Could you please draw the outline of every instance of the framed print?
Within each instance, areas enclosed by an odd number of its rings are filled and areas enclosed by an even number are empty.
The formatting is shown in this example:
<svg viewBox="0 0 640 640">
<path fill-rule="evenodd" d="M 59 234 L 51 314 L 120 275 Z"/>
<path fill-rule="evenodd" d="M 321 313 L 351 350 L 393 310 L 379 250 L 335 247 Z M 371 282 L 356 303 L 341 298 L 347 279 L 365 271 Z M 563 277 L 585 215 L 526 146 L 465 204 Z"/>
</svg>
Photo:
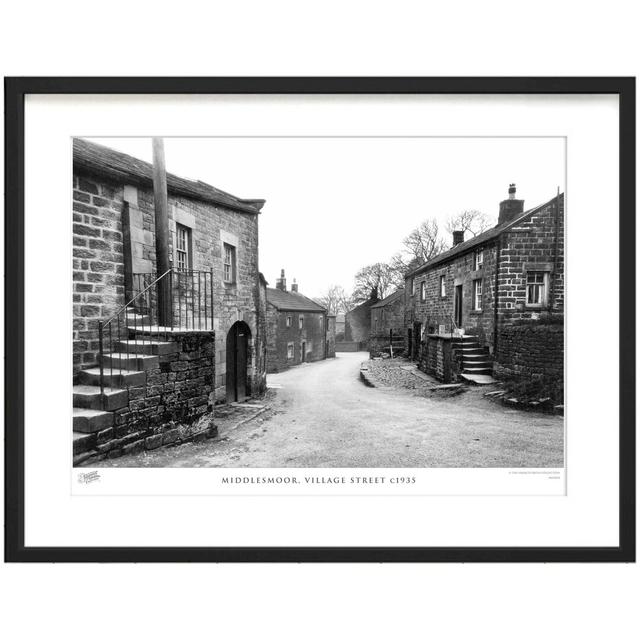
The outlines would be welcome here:
<svg viewBox="0 0 640 640">
<path fill-rule="evenodd" d="M 6 558 L 11 561 L 518 562 L 635 561 L 635 80 L 631 78 L 7 78 L 5 82 L 6 250 Z"/>
</svg>

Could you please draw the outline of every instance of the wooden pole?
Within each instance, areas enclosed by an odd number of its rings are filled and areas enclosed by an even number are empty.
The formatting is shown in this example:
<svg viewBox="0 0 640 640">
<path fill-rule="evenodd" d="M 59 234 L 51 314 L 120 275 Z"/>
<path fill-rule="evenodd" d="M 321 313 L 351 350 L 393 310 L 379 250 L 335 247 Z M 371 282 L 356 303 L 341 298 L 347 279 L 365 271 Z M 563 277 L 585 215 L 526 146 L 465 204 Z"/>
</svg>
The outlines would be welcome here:
<svg viewBox="0 0 640 640">
<path fill-rule="evenodd" d="M 167 188 L 164 148 L 163 139 L 154 137 L 152 141 L 153 151 L 153 179 L 155 214 L 155 235 L 157 275 L 160 276 L 170 269 L 169 252 L 169 234 Z M 169 323 L 169 310 L 168 306 L 170 299 L 165 280 L 160 280 L 157 288 L 158 298 L 158 325 L 167 327 Z"/>
</svg>

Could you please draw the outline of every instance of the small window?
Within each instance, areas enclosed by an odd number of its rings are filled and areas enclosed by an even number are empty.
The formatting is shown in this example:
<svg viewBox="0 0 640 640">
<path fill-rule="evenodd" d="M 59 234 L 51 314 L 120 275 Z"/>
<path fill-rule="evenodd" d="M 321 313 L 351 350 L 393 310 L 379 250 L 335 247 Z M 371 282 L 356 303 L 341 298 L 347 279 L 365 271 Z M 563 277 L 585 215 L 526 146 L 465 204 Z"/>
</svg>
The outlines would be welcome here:
<svg viewBox="0 0 640 640">
<path fill-rule="evenodd" d="M 482 310 L 482 279 L 477 279 L 473 281 L 473 310 Z"/>
<path fill-rule="evenodd" d="M 299 325 L 299 329 L 302 329 L 304 325 L 304 316 L 300 315 L 299 316 L 298 321 Z"/>
<path fill-rule="evenodd" d="M 295 343 L 291 342 L 287 344 L 287 358 L 289 359 L 293 359 L 294 357 L 294 344 Z"/>
<path fill-rule="evenodd" d="M 426 301 L 426 283 L 427 282 L 423 281 L 421 283 L 420 295 L 421 301 Z"/>
<path fill-rule="evenodd" d="M 415 294 L 415 279 L 413 278 L 411 278 L 411 284 L 410 288 L 411 292 L 411 296 L 414 296 Z"/>
<path fill-rule="evenodd" d="M 474 253 L 474 270 L 478 270 L 482 268 L 483 266 L 483 249 L 481 248 L 477 249 Z"/>
<path fill-rule="evenodd" d="M 292 325 L 292 317 L 291 315 L 287 315 L 286 318 L 286 327 L 291 327 Z"/>
<path fill-rule="evenodd" d="M 441 274 L 440 279 L 440 293 L 441 297 L 446 297 L 446 291 L 445 276 Z"/>
<path fill-rule="evenodd" d="M 236 278 L 236 262 L 235 247 L 225 243 L 223 244 L 224 250 L 223 275 L 224 283 L 234 283 Z"/>
<path fill-rule="evenodd" d="M 548 272 L 527 272 L 526 295 L 526 302 L 527 306 L 540 307 L 547 305 L 548 276 Z"/>
<path fill-rule="evenodd" d="M 176 224 L 176 263 L 178 271 L 185 271 L 191 269 L 191 229 L 181 224 Z"/>
</svg>

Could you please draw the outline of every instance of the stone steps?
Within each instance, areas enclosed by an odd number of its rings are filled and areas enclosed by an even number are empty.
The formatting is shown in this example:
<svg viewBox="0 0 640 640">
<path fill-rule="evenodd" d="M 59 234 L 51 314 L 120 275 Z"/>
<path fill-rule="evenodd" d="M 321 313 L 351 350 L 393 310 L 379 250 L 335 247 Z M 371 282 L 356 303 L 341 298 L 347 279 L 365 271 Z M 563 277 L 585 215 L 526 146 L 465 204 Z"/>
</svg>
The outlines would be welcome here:
<svg viewBox="0 0 640 640">
<path fill-rule="evenodd" d="M 90 385 L 74 385 L 73 390 L 73 406 L 79 408 L 110 411 L 114 411 L 127 405 L 128 401 L 128 391 L 124 389 L 105 388 L 102 395 L 98 386 Z"/>
<path fill-rule="evenodd" d="M 461 377 L 469 382 L 476 382 L 479 384 L 488 384 L 484 378 L 489 378 L 493 381 L 492 375 L 493 371 L 493 362 L 487 348 L 481 346 L 476 336 L 471 335 L 454 341 L 454 347 L 461 360 L 462 368 Z M 476 378 L 484 380 L 481 382 L 477 382 Z"/>
<path fill-rule="evenodd" d="M 103 370 L 104 376 L 104 385 L 107 387 L 116 387 L 139 386 L 144 385 L 146 381 L 146 371 L 124 371 L 120 372 L 115 369 L 111 373 L 110 369 L 105 367 Z M 100 370 L 98 366 L 94 368 L 87 369 L 79 371 L 79 379 L 82 384 L 89 385 L 100 385 Z"/>
<path fill-rule="evenodd" d="M 155 355 L 147 355 L 138 353 L 112 352 L 104 355 L 103 360 L 103 364 L 104 370 L 113 368 L 114 369 L 130 371 L 145 371 L 159 365 L 159 357 Z"/>
<path fill-rule="evenodd" d="M 142 340 L 133 339 L 129 340 L 120 340 L 115 343 L 115 347 L 121 352 L 154 355 L 160 356 L 178 352 L 178 344 L 172 341 Z"/>
<path fill-rule="evenodd" d="M 113 412 L 73 407 L 73 431 L 83 433 L 94 433 L 108 428 L 114 425 L 114 416 Z"/>
</svg>

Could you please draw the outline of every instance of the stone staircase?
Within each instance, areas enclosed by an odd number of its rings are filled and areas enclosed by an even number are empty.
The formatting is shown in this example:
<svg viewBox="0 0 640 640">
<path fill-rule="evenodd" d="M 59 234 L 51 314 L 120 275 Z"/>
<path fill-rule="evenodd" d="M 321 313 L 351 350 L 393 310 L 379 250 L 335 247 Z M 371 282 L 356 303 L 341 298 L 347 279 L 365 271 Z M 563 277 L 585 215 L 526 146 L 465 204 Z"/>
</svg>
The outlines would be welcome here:
<svg viewBox="0 0 640 640">
<path fill-rule="evenodd" d="M 157 339 L 152 335 L 141 335 L 141 328 L 144 322 L 148 323 L 148 317 L 129 312 L 127 316 L 128 339 L 114 340 L 112 350 L 104 355 L 103 365 L 104 388 L 102 394 L 100 388 L 100 366 L 81 370 L 78 374 L 78 384 L 73 385 L 73 448 L 74 458 L 94 449 L 98 443 L 98 433 L 106 430 L 115 425 L 115 412 L 127 406 L 129 401 L 128 387 L 144 386 L 146 382 L 146 371 L 159 367 L 160 356 L 172 354 L 179 348 L 175 342 Z M 103 438 L 108 441 L 112 436 Z"/>
<path fill-rule="evenodd" d="M 495 381 L 492 376 L 493 370 L 493 361 L 487 348 L 482 346 L 475 335 L 465 335 L 456 339 L 453 345 L 461 365 L 461 371 L 460 376 L 465 380 L 477 384 L 493 384 Z"/>
</svg>

